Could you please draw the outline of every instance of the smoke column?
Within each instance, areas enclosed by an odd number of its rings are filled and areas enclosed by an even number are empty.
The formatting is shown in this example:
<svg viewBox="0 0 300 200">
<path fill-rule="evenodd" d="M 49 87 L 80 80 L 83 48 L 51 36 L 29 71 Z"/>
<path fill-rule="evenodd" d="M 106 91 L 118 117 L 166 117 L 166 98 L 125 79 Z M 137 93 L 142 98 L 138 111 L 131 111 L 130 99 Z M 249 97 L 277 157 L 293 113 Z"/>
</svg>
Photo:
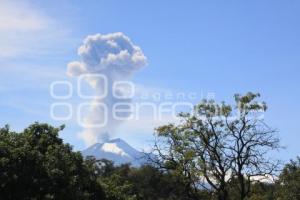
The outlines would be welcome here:
<svg viewBox="0 0 300 200">
<path fill-rule="evenodd" d="M 114 104 L 122 102 L 130 102 L 131 98 L 123 99 L 116 98 L 112 93 L 112 86 L 115 81 L 120 81 L 129 80 L 135 72 L 139 70 L 146 65 L 147 60 L 140 48 L 132 43 L 128 37 L 122 33 L 112 33 L 104 35 L 100 34 L 87 36 L 84 40 L 82 45 L 78 49 L 78 54 L 80 58 L 80 61 L 74 61 L 69 63 L 67 69 L 67 73 L 69 76 L 92 75 L 92 77 L 86 76 L 85 80 L 93 89 L 95 96 L 104 92 L 104 90 L 108 89 L 107 94 L 105 98 L 99 98 L 95 97 L 90 103 L 88 112 L 84 119 L 85 128 L 79 135 L 85 142 L 88 145 L 98 142 L 104 142 L 110 138 L 114 133 L 116 128 L 122 122 L 113 118 L 111 111 Z M 98 105 L 101 103 L 105 104 L 108 108 L 107 123 L 104 127 L 91 127 L 103 119 L 104 112 L 101 106 Z M 93 75 L 104 75 L 107 80 L 107 88 L 105 88 L 102 79 Z M 116 91 L 120 96 L 125 92 L 121 90 Z"/>
</svg>

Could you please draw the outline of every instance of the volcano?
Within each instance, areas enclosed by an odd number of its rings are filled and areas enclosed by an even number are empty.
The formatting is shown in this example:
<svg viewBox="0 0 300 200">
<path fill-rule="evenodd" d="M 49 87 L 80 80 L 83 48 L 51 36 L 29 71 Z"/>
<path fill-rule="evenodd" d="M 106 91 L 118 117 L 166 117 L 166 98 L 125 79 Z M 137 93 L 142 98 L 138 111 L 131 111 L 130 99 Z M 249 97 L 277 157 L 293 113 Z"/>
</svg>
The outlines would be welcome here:
<svg viewBox="0 0 300 200">
<path fill-rule="evenodd" d="M 131 163 L 133 167 L 134 166 L 136 167 L 146 163 L 147 160 L 145 154 L 137 150 L 131 146 L 126 142 L 123 140 L 119 138 L 115 139 L 113 139 L 108 141 L 104 143 L 97 143 L 93 145 L 82 151 L 83 156 L 93 156 L 97 159 L 105 159 L 113 161 L 116 165 L 124 164 L 127 163 Z"/>
</svg>

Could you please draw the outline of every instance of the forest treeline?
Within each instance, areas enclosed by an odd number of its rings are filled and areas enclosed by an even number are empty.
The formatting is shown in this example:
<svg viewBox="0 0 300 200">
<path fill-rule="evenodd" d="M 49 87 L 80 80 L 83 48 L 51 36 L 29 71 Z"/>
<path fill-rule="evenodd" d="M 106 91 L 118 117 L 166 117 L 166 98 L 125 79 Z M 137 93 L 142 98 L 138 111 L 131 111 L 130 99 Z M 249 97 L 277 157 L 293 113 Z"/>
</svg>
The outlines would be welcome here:
<svg viewBox="0 0 300 200">
<path fill-rule="evenodd" d="M 38 200 L 51 199 L 66 200 L 71 199 L 82 200 L 202 200 L 300 200 L 300 158 L 296 158 L 283 165 L 280 161 L 270 157 L 272 151 L 280 150 L 281 146 L 276 131 L 267 125 L 263 119 L 262 115 L 267 109 L 266 103 L 258 101 L 259 94 L 249 93 L 243 96 L 239 95 L 234 96 L 235 104 L 231 105 L 224 103 L 218 104 L 211 100 L 204 100 L 194 107 L 194 113 L 180 113 L 181 123 L 162 126 L 157 129 L 155 134 L 156 138 L 152 153 L 148 155 L 149 164 L 138 167 L 133 167 L 129 164 L 117 165 L 108 160 L 97 160 L 92 157 L 83 157 L 80 152 L 75 152 L 69 144 L 64 143 L 59 134 L 63 126 L 56 128 L 50 125 L 41 123 L 34 123 L 21 132 L 14 132 L 7 126 L 0 129 L 0 200 Z"/>
</svg>

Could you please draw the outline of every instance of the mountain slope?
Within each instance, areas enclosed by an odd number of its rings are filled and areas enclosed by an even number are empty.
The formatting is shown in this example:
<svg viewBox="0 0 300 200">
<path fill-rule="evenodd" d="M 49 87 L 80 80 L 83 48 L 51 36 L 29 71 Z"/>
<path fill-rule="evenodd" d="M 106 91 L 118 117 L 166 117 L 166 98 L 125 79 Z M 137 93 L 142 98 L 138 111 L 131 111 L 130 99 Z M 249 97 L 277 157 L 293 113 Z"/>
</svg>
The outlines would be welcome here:
<svg viewBox="0 0 300 200">
<path fill-rule="evenodd" d="M 114 139 L 104 143 L 97 143 L 82 151 L 83 156 L 93 156 L 97 159 L 107 159 L 112 161 L 116 164 L 118 165 L 119 164 L 130 163 L 134 166 L 139 166 L 146 162 L 146 160 L 143 153 L 135 149 L 123 140 L 118 138 L 119 139 Z"/>
</svg>

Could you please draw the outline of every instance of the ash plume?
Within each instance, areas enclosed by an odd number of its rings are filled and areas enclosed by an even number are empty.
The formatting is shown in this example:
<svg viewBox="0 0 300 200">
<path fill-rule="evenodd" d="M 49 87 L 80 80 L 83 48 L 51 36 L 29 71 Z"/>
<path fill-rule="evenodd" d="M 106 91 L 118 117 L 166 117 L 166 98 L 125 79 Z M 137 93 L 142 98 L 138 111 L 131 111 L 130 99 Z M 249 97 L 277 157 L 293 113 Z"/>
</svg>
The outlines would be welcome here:
<svg viewBox="0 0 300 200">
<path fill-rule="evenodd" d="M 74 61 L 69 63 L 67 69 L 67 74 L 70 76 L 76 76 L 85 75 L 85 81 L 92 87 L 96 97 L 90 102 L 88 112 L 84 119 L 85 129 L 78 135 L 89 145 L 98 142 L 104 142 L 110 138 L 114 134 L 115 130 L 122 121 L 113 118 L 111 111 L 114 104 L 124 102 L 131 102 L 130 98 L 121 99 L 115 97 L 112 92 L 114 82 L 119 81 L 125 81 L 130 79 L 134 73 L 142 68 L 146 65 L 147 60 L 142 51 L 138 46 L 134 45 L 128 37 L 122 33 L 99 34 L 91 35 L 85 38 L 82 45 L 78 49 L 78 54 L 80 58 L 80 61 Z M 101 103 L 106 105 L 108 109 L 107 115 L 105 116 L 107 121 L 106 125 L 101 127 L 94 127 L 99 121 L 103 120 L 104 111 L 100 105 Z M 104 75 L 107 80 L 107 87 L 104 86 L 102 79 L 92 75 Z M 102 94 L 107 88 L 107 95 L 103 98 L 97 98 L 97 94 Z M 120 96 L 126 93 L 120 88 L 116 93 Z"/>
</svg>

